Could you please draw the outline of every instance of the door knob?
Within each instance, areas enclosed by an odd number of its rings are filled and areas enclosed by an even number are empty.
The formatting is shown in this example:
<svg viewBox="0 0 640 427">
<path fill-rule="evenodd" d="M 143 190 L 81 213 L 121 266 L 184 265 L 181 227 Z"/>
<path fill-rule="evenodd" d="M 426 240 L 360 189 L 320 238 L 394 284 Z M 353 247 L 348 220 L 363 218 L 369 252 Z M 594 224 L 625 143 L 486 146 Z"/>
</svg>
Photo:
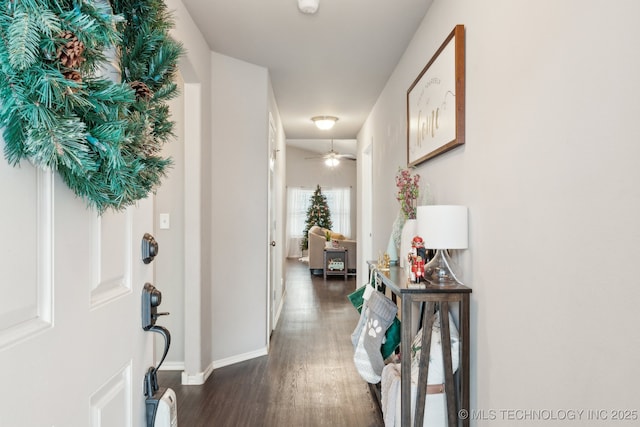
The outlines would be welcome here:
<svg viewBox="0 0 640 427">
<path fill-rule="evenodd" d="M 270 244 L 273 248 L 274 246 L 275 248 L 276 244 L 275 240 L 272 240 Z"/>
<path fill-rule="evenodd" d="M 142 328 L 146 331 L 152 329 L 154 326 L 158 317 L 164 315 L 169 315 L 165 312 L 159 313 L 156 308 L 162 303 L 162 295 L 159 290 L 149 283 L 145 283 L 142 294 Z"/>
</svg>

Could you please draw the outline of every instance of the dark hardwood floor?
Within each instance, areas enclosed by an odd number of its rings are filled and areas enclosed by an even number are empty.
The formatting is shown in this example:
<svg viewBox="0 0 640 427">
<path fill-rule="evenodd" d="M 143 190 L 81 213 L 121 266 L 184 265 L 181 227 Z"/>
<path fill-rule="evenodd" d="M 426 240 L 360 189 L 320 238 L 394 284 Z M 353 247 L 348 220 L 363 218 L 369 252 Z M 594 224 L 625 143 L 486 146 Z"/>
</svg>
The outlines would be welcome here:
<svg viewBox="0 0 640 427">
<path fill-rule="evenodd" d="M 292 260 L 287 262 L 286 298 L 280 320 L 272 336 L 269 355 L 215 370 L 203 386 L 181 386 L 180 381 L 181 372 L 159 372 L 160 387 L 170 387 L 176 392 L 178 405 L 178 423 L 180 427 L 219 426 L 303 426 L 364 427 L 383 426 L 383 421 L 367 384 L 358 374 L 353 363 L 353 349 L 350 336 L 358 320 L 358 314 L 346 297 L 355 289 L 355 279 L 351 277 L 346 281 L 339 277 L 328 278 L 325 282 L 321 277 L 311 277 L 307 264 Z"/>
</svg>

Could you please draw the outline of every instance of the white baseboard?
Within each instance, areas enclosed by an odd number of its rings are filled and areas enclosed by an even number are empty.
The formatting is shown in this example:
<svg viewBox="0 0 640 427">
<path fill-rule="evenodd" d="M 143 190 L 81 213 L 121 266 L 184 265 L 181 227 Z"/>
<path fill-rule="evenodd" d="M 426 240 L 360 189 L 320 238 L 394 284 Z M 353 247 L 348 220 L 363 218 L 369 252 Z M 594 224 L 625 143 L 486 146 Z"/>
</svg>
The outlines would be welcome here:
<svg viewBox="0 0 640 427">
<path fill-rule="evenodd" d="M 182 372 L 181 381 L 182 385 L 200 385 L 204 384 L 209 377 L 213 371 L 213 363 L 206 368 L 204 372 L 197 373 L 192 375 L 187 374 L 186 372 Z"/>
<path fill-rule="evenodd" d="M 184 371 L 185 369 L 185 365 L 183 361 L 172 362 L 168 361 L 164 361 L 159 370 L 162 371 Z"/>
<path fill-rule="evenodd" d="M 182 372 L 181 381 L 182 385 L 201 385 L 205 383 L 214 370 L 220 368 L 255 358 L 263 356 L 268 354 L 266 347 L 265 348 L 215 361 L 214 361 L 202 372 L 190 375 L 185 372 Z M 166 366 L 165 370 L 179 370 L 177 369 L 171 369 Z M 175 363 L 176 364 L 168 364 L 171 366 L 176 366 L 179 364 Z M 182 370 L 184 370 L 184 364 L 182 364 Z"/>
<path fill-rule="evenodd" d="M 266 346 L 264 348 L 254 351 L 242 354 L 229 357 L 224 359 L 218 360 L 213 362 L 213 369 L 217 369 L 226 366 L 241 362 L 255 358 L 263 356 L 268 354 Z"/>
<path fill-rule="evenodd" d="M 215 360 L 202 372 L 190 375 L 184 372 L 184 363 L 178 362 L 162 363 L 162 371 L 177 371 L 182 370 L 182 385 L 200 385 L 204 384 L 215 369 L 221 368 L 258 357 L 268 355 L 266 347 L 259 350 L 249 352 L 225 358 L 226 359 Z"/>
<path fill-rule="evenodd" d="M 274 330 L 277 326 L 283 308 L 286 295 L 286 288 L 280 300 L 280 303 L 276 313 L 276 316 L 274 322 L 273 328 Z"/>
</svg>

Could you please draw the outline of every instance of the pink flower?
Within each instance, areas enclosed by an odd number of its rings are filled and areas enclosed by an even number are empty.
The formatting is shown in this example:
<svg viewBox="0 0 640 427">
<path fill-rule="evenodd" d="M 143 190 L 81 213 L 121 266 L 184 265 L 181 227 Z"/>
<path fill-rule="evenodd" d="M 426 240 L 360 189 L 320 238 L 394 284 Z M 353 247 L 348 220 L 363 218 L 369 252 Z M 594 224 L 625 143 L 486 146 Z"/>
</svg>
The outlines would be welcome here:
<svg viewBox="0 0 640 427">
<path fill-rule="evenodd" d="M 412 177 L 410 170 L 399 168 L 395 178 L 398 191 L 396 198 L 400 203 L 402 212 L 406 219 L 415 219 L 416 217 L 417 200 L 419 195 L 419 185 L 420 175 L 416 174 Z"/>
</svg>

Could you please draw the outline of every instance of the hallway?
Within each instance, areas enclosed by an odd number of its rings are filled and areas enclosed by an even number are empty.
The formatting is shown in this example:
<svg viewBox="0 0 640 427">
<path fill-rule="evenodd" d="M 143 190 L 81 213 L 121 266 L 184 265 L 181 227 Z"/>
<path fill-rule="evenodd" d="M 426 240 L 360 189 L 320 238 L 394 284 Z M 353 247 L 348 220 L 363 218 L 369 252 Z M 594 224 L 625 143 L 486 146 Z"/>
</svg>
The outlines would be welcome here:
<svg viewBox="0 0 640 427">
<path fill-rule="evenodd" d="M 350 277 L 346 282 L 338 278 L 323 279 L 309 274 L 307 264 L 288 259 L 287 264 L 286 296 L 280 320 L 272 336 L 269 355 L 215 370 L 203 386 L 180 386 L 180 372 L 163 371 L 159 375 L 160 387 L 170 387 L 177 393 L 179 425 L 183 427 L 217 426 L 277 426 L 282 427 L 299 426 L 366 427 L 382 426 L 383 422 L 365 381 L 361 379 L 353 364 L 353 349 L 350 336 L 358 320 L 358 314 L 346 296 L 356 288 L 355 279 Z"/>
</svg>

